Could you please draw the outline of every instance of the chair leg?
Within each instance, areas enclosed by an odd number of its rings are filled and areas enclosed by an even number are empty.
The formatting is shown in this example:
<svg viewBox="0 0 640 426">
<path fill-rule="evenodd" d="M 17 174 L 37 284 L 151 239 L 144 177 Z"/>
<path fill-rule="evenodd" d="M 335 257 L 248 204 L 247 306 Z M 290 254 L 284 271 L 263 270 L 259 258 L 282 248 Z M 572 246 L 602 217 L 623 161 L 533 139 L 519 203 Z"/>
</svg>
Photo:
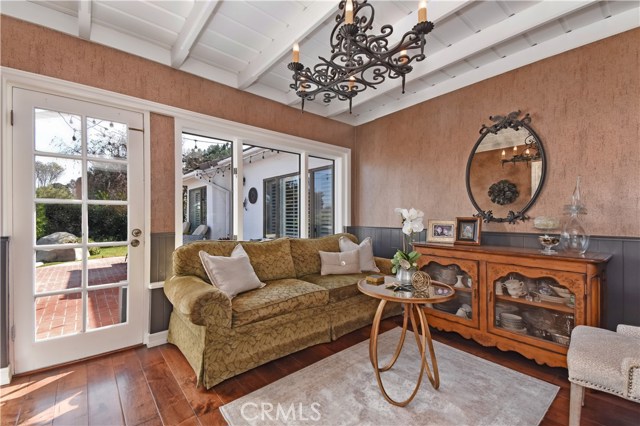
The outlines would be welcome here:
<svg viewBox="0 0 640 426">
<path fill-rule="evenodd" d="M 569 426 L 579 426 L 580 422 L 581 410 L 583 405 L 584 399 L 584 387 L 572 382 L 570 392 L 570 405 L 569 422 Z"/>
</svg>

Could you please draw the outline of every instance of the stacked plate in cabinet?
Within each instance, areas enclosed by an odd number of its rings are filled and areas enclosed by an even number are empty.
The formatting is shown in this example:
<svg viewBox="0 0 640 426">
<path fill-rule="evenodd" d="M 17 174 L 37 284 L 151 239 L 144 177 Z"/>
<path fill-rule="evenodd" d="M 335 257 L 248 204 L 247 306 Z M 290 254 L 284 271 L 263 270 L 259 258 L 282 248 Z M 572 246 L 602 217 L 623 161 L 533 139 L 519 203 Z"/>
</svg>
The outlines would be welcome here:
<svg viewBox="0 0 640 426">
<path fill-rule="evenodd" d="M 520 333 L 526 333 L 527 330 L 522 317 L 518 315 L 512 313 L 502 312 L 500 315 L 500 322 L 502 327 L 508 330 Z"/>
</svg>

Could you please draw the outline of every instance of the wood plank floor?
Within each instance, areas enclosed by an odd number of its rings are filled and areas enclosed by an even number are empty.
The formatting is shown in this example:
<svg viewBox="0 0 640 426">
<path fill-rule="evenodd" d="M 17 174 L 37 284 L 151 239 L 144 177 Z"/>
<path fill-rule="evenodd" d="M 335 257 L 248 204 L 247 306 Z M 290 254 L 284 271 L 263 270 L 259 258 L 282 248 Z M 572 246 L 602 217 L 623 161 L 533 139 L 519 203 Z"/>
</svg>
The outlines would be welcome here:
<svg viewBox="0 0 640 426">
<path fill-rule="evenodd" d="M 0 388 L 0 412 L 2 425 L 23 424 L 64 425 L 209 425 L 225 424 L 219 410 L 220 406 L 346 348 L 368 339 L 371 327 L 365 327 L 330 343 L 315 346 L 269 363 L 228 380 L 207 391 L 195 386 L 195 376 L 189 365 L 176 347 L 168 345 L 151 348 L 142 347 L 34 374 L 14 378 L 11 384 Z M 541 366 L 515 353 L 485 348 L 456 334 L 433 331 L 434 339 L 467 352 L 559 386 L 560 390 L 541 424 L 552 426 L 568 424 L 569 400 L 569 386 L 566 369 Z M 640 425 L 640 405 L 602 392 L 587 391 L 582 417 L 582 426 L 608 425 Z M 400 322 L 397 318 L 384 321 L 381 327 L 383 331 L 399 326 Z"/>
</svg>

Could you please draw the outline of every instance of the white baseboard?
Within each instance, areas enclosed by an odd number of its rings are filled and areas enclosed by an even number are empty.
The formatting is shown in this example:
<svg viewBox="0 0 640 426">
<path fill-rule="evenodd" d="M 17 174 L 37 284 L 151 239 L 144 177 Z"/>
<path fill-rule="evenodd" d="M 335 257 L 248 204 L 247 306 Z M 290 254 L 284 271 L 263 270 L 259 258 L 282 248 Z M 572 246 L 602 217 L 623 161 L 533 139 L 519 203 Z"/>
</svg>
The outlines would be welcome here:
<svg viewBox="0 0 640 426">
<path fill-rule="evenodd" d="M 0 369 L 0 385 L 5 385 L 10 383 L 12 376 L 11 365 L 8 366 Z"/>
<path fill-rule="evenodd" d="M 152 334 L 146 334 L 145 339 L 145 343 L 148 348 L 153 347 L 165 344 L 167 343 L 168 334 L 168 330 Z"/>
</svg>

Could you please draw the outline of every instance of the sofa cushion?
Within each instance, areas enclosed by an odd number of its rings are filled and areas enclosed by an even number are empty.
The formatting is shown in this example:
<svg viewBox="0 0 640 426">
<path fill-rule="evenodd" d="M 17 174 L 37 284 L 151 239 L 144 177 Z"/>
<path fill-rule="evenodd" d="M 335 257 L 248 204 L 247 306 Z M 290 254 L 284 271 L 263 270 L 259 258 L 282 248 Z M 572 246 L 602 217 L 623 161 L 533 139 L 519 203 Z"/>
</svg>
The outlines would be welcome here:
<svg viewBox="0 0 640 426">
<path fill-rule="evenodd" d="M 376 264 L 374 257 L 372 245 L 372 241 L 370 237 L 365 238 L 359 245 L 344 236 L 339 238 L 339 246 L 341 252 L 346 252 L 358 250 L 360 261 L 360 271 L 364 272 L 368 271 L 373 272 L 380 272 L 380 271 Z"/>
<path fill-rule="evenodd" d="M 237 245 L 232 252 L 230 257 L 224 256 L 213 256 L 203 251 L 198 252 L 206 272 L 210 279 L 211 283 L 232 299 L 238 294 L 250 290 L 260 288 L 266 285 L 259 280 L 242 245 Z"/>
<path fill-rule="evenodd" d="M 344 236 L 357 243 L 357 238 L 351 234 L 343 233 L 315 239 L 290 239 L 292 257 L 297 278 L 310 274 L 319 274 L 321 270 L 321 263 L 319 251 L 332 252 L 339 252 L 339 237 Z"/>
<path fill-rule="evenodd" d="M 232 308 L 232 315 L 233 327 L 237 327 L 299 310 L 326 305 L 329 300 L 329 293 L 322 287 L 308 282 L 295 279 L 281 279 L 267 282 L 265 287 L 240 294 L 233 299 Z"/>
<path fill-rule="evenodd" d="M 287 237 L 274 240 L 259 242 L 243 242 L 241 243 L 248 255 L 258 278 L 262 281 L 267 281 L 288 278 L 296 278 L 296 273 L 291 252 L 290 241 Z"/>
<path fill-rule="evenodd" d="M 348 252 L 331 252 L 319 251 L 321 262 L 321 275 L 349 274 L 354 273 L 360 273 L 360 259 L 358 250 Z"/>
<path fill-rule="evenodd" d="M 230 256 L 233 250 L 238 243 L 237 241 L 210 241 L 204 240 L 183 245 L 177 248 L 173 253 L 173 275 L 193 275 L 211 284 L 211 282 L 204 268 L 199 256 L 201 250 L 212 256 Z"/>
<path fill-rule="evenodd" d="M 310 282 L 328 290 L 329 294 L 329 303 L 333 303 L 342 300 L 361 294 L 357 288 L 357 284 L 360 279 L 364 279 L 368 274 L 363 273 L 340 275 L 322 275 L 318 273 L 304 276 L 302 279 Z"/>
</svg>

